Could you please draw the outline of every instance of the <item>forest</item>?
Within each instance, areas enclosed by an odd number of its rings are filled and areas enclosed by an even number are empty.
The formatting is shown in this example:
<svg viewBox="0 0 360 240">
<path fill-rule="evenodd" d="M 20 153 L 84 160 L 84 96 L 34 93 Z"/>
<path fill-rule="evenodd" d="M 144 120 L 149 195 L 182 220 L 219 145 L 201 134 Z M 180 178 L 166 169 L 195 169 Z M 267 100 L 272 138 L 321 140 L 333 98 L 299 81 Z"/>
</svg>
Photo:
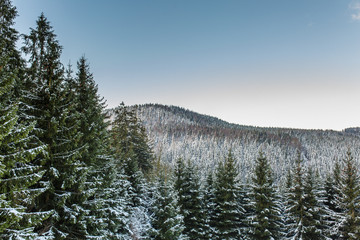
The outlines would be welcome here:
<svg viewBox="0 0 360 240">
<path fill-rule="evenodd" d="M 216 135 L 228 143 L 228 137 L 242 140 L 239 144 L 245 149 L 252 145 L 251 157 L 243 157 L 232 144 L 225 144 L 226 153 L 212 155 L 217 160 L 208 165 L 200 165 L 189 156 L 167 153 L 166 158 L 161 155 L 161 151 L 154 149 L 155 139 L 145 126 L 149 124 L 141 113 L 141 108 L 127 106 L 123 103 L 109 112 L 104 99 L 100 95 L 86 57 L 80 57 L 75 68 L 60 61 L 62 49 L 54 30 L 46 16 L 41 14 L 27 33 L 20 33 L 13 27 L 18 12 L 10 0 L 0 0 L 0 220 L 0 239 L 124 239 L 185 240 L 209 239 L 218 240 L 245 239 L 360 239 L 360 197 L 359 164 L 356 156 L 358 149 L 351 149 L 360 142 L 355 129 L 349 129 L 349 138 L 342 137 L 350 143 L 345 151 L 335 145 L 329 145 L 328 151 L 337 153 L 337 157 L 329 159 L 331 168 L 324 168 L 327 164 L 322 158 L 320 166 L 313 158 L 324 155 L 312 155 L 312 150 L 307 152 L 299 139 L 290 134 L 277 134 L 276 130 L 253 132 L 253 127 L 228 126 L 226 122 L 194 115 L 192 120 L 199 123 L 206 120 L 211 125 L 192 127 L 188 136 L 194 137 L 194 144 L 200 140 L 195 137 Z M 290 144 L 292 150 L 285 154 L 289 162 L 279 169 L 273 152 L 268 154 L 270 146 L 278 146 L 277 151 L 282 152 L 282 147 L 271 142 Z M 190 129 L 177 126 L 157 130 L 167 130 L 169 135 L 181 137 Z M 206 141 L 220 145 L 219 138 L 210 138 Z M 200 151 L 207 156 L 213 144 Z M 222 131 L 212 127 L 220 122 Z M 261 144 L 250 145 L 253 141 Z"/>
</svg>

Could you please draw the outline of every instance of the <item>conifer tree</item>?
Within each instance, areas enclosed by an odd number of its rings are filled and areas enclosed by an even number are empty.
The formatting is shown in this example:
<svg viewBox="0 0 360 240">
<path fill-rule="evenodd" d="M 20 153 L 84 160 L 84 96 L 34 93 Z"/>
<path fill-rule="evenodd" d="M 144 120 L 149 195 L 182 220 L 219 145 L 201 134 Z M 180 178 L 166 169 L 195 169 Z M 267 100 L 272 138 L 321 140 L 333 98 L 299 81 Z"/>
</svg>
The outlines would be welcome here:
<svg viewBox="0 0 360 240">
<path fill-rule="evenodd" d="M 344 168 L 341 174 L 341 197 L 340 201 L 341 207 L 344 211 L 341 217 L 340 228 L 341 238 L 348 240 L 356 239 L 360 239 L 360 216 L 359 211 L 360 205 L 359 201 L 360 197 L 360 190 L 358 169 L 356 166 L 350 150 L 347 151 L 346 157 L 344 161 Z"/>
<path fill-rule="evenodd" d="M 315 180 L 313 172 L 311 167 L 308 167 L 307 174 L 304 183 L 304 195 L 303 199 L 304 207 L 304 214 L 302 222 L 303 222 L 303 239 L 326 239 L 323 231 L 323 223 L 322 219 L 325 214 L 325 212 L 321 206 L 318 200 L 319 194 L 316 188 Z"/>
<path fill-rule="evenodd" d="M 16 46 L 18 38 L 18 34 L 17 30 L 13 27 L 15 19 L 17 15 L 16 7 L 13 6 L 10 0 L 2 0 L 0 3 L 0 33 L 1 49 L 1 53 L 2 61 L 6 60 L 6 65 L 7 71 L 15 74 L 17 76 L 13 79 L 14 83 L 14 87 L 10 88 L 6 94 L 11 95 L 10 101 L 16 103 L 21 96 L 22 82 L 24 79 L 23 73 L 24 67 L 24 61 L 21 57 L 21 54 L 18 50 Z"/>
<path fill-rule="evenodd" d="M 115 117 L 111 124 L 111 129 L 110 133 L 111 139 L 111 150 L 115 158 L 119 163 L 128 182 L 129 182 L 129 186 L 126 190 L 129 197 L 129 203 L 127 211 L 129 217 L 128 228 L 132 236 L 146 236 L 150 230 L 149 208 L 148 189 L 142 170 L 146 173 L 146 171 L 139 162 L 146 162 L 150 163 L 152 160 L 152 152 L 150 147 L 147 143 L 147 136 L 135 114 L 135 112 L 130 110 L 122 103 L 119 107 L 115 109 Z"/>
<path fill-rule="evenodd" d="M 183 217 L 180 213 L 180 209 L 177 205 L 177 201 L 178 199 L 176 193 L 171 185 L 166 181 L 165 176 L 161 175 L 155 180 L 154 194 L 153 192 L 152 221 L 153 231 L 151 235 L 151 239 L 158 240 L 182 240 L 189 239 L 183 234 L 184 226 Z"/>
<path fill-rule="evenodd" d="M 262 152 L 260 152 L 259 156 L 256 160 L 254 176 L 252 179 L 251 205 L 254 212 L 250 219 L 250 227 L 251 225 L 250 238 L 253 239 L 257 239 L 261 240 L 270 239 L 280 239 L 280 217 L 279 212 L 280 212 L 278 199 L 276 196 L 276 192 L 273 185 L 273 178 L 270 166 L 266 158 Z"/>
<path fill-rule="evenodd" d="M 31 211 L 34 202 L 34 198 L 44 190 L 43 188 L 37 188 L 29 189 L 39 181 L 44 172 L 40 170 L 38 166 L 30 164 L 34 157 L 41 152 L 45 152 L 45 148 L 43 145 L 35 147 L 29 146 L 29 139 L 31 139 L 31 134 L 34 127 L 34 123 L 27 124 L 19 123 L 19 118 L 17 114 L 18 109 L 18 105 L 12 104 L 7 94 L 13 88 L 15 77 L 14 73 L 8 72 L 7 62 L 2 54 L 0 54 L 0 152 L 0 237 L 3 239 L 28 238 L 32 238 L 36 237 L 33 229 L 49 216 L 50 212 Z M 0 46 L 5 45 L 1 41 Z"/>
<path fill-rule="evenodd" d="M 33 211 L 34 200 L 45 188 L 33 188 L 44 173 L 37 165 L 31 164 L 31 162 L 37 154 L 46 152 L 45 145 L 36 145 L 32 146 L 29 142 L 33 137 L 34 122 L 25 121 L 20 121 L 19 116 L 19 108 L 17 96 L 15 89 L 20 81 L 21 77 L 19 73 L 22 69 L 20 54 L 16 49 L 16 42 L 18 38 L 17 31 L 12 27 L 17 13 L 15 7 L 12 6 L 10 1 L 5 0 L 0 2 L 0 239 L 30 239 L 38 237 L 34 232 L 34 228 L 50 215 L 51 211 L 45 212 Z"/>
<path fill-rule="evenodd" d="M 134 167 L 146 174 L 152 167 L 153 155 L 145 129 L 140 121 L 136 115 L 136 108 L 130 108 L 121 103 L 115 110 L 115 118 L 112 124 L 112 138 L 117 140 L 116 144 L 116 148 L 117 154 L 126 154 L 132 150 L 133 157 Z"/>
<path fill-rule="evenodd" d="M 340 201 L 341 197 L 341 178 L 340 180 L 341 169 L 340 164 L 338 160 L 336 160 L 333 170 L 333 172 L 328 174 L 325 180 L 324 187 L 325 193 L 325 197 L 324 204 L 328 211 L 327 220 L 326 218 L 327 225 L 326 223 L 327 229 L 327 236 L 333 239 L 340 239 L 340 234 L 339 230 L 340 226 L 341 213 L 343 212 Z"/>
<path fill-rule="evenodd" d="M 303 181 L 304 177 L 304 172 L 302 164 L 302 159 L 299 151 L 295 163 L 294 169 L 290 176 L 292 177 L 291 187 L 289 191 L 287 202 L 287 207 L 286 211 L 289 217 L 289 225 L 287 226 L 288 230 L 288 235 L 290 239 L 301 239 L 303 234 L 303 227 L 304 205 L 304 198 L 303 194 L 304 190 L 304 185 Z"/>
<path fill-rule="evenodd" d="M 214 239 L 220 239 L 224 240 L 237 239 L 241 234 L 239 231 L 240 220 L 241 214 L 239 211 L 239 207 L 237 204 L 238 188 L 238 184 L 237 177 L 238 173 L 235 164 L 235 160 L 230 150 L 228 154 L 229 155 L 225 158 L 224 162 L 220 162 L 216 172 L 215 193 L 215 203 L 216 225 L 215 235 Z"/>
<path fill-rule="evenodd" d="M 180 213 L 183 214 L 185 227 L 184 232 L 190 239 L 205 239 L 204 226 L 204 216 L 202 206 L 202 202 L 200 188 L 200 181 L 195 172 L 195 167 L 189 160 L 185 166 L 183 159 L 179 158 L 177 161 L 175 172 L 175 190 L 177 191 L 179 198 L 178 204 L 180 207 Z"/>
<path fill-rule="evenodd" d="M 85 147 L 80 144 L 81 133 L 79 129 L 79 116 L 76 110 L 76 101 L 74 92 L 70 90 L 64 76 L 64 69 L 60 61 L 60 57 L 62 49 L 57 40 L 53 30 L 49 22 L 42 13 L 33 29 L 31 29 L 30 34 L 24 36 L 25 42 L 23 49 L 29 58 L 29 65 L 26 84 L 28 91 L 24 101 L 30 106 L 25 113 L 36 121 L 36 136 L 40 142 L 47 145 L 48 151 L 47 156 L 39 155 L 33 163 L 40 163 L 45 171 L 42 181 L 48 184 L 48 189 L 38 197 L 35 209 L 42 211 L 54 210 L 55 214 L 42 224 L 37 230 L 42 235 L 58 239 L 73 238 L 83 239 L 86 235 L 86 224 L 83 218 L 86 213 L 81 205 L 86 200 L 86 196 L 83 192 L 87 169 L 85 164 L 80 157 Z"/>
<path fill-rule="evenodd" d="M 318 201 L 317 197 L 314 192 L 314 177 L 311 169 L 309 169 L 305 179 L 304 173 L 303 162 L 300 152 L 298 152 L 293 173 L 291 174 L 293 181 L 288 195 L 287 206 L 287 212 L 289 215 L 289 224 L 286 226 L 290 229 L 288 235 L 290 239 L 315 239 L 324 239 L 324 233 L 321 228 L 321 217 L 319 213 L 321 214 L 322 210 Z"/>
<path fill-rule="evenodd" d="M 250 221 L 249 222 L 250 216 L 254 216 L 254 210 L 252 207 L 250 198 L 251 192 L 251 190 L 248 182 L 244 183 L 241 183 L 238 188 L 237 199 L 238 210 L 240 219 L 238 227 L 239 235 L 242 237 L 239 239 L 249 239 Z"/>
<path fill-rule="evenodd" d="M 77 64 L 77 71 L 75 79 L 71 75 L 71 70 L 68 70 L 67 84 L 70 88 L 69 90 L 74 92 L 76 103 L 76 111 L 79 115 L 79 131 L 83 134 L 79 140 L 79 145 L 86 147 L 86 149 L 81 156 L 81 161 L 84 162 L 89 169 L 85 185 L 85 193 L 87 197 L 83 207 L 87 210 L 86 221 L 88 237 L 94 237 L 102 233 L 104 225 L 102 223 L 103 215 L 98 211 L 104 207 L 101 206 L 105 199 L 101 199 L 100 195 L 105 197 L 102 192 L 107 190 L 112 183 L 107 175 L 116 174 L 109 167 L 112 157 L 105 155 L 109 153 L 108 131 L 106 129 L 107 125 L 105 121 L 105 101 L 99 96 L 97 86 L 90 71 L 90 68 L 85 57 L 81 57 Z"/>
<path fill-rule="evenodd" d="M 291 237 L 292 232 L 290 229 L 294 226 L 295 222 L 291 212 L 290 213 L 291 208 L 288 207 L 294 204 L 292 200 L 292 194 L 293 178 L 290 167 L 287 172 L 285 185 L 285 189 L 282 197 L 283 197 L 284 206 L 282 207 L 283 211 L 283 217 L 284 215 L 282 234 L 285 239 L 287 239 Z"/>
<path fill-rule="evenodd" d="M 97 194 L 101 202 L 97 202 L 98 204 L 96 210 L 101 219 L 96 223 L 101 225 L 97 227 L 96 231 L 91 231 L 93 235 L 101 236 L 105 239 L 115 240 L 122 239 L 130 239 L 131 231 L 130 233 L 129 207 L 130 198 L 128 192 L 130 184 L 126 176 L 123 172 L 122 166 L 119 166 L 119 162 L 114 159 L 110 159 L 104 167 L 107 173 L 103 176 L 101 189 Z"/>
<path fill-rule="evenodd" d="M 205 239 L 215 239 L 216 233 L 216 224 L 215 203 L 215 188 L 213 178 L 213 174 L 211 171 L 207 176 L 203 199 L 204 203 L 205 220 L 204 229 L 205 235 Z"/>
</svg>

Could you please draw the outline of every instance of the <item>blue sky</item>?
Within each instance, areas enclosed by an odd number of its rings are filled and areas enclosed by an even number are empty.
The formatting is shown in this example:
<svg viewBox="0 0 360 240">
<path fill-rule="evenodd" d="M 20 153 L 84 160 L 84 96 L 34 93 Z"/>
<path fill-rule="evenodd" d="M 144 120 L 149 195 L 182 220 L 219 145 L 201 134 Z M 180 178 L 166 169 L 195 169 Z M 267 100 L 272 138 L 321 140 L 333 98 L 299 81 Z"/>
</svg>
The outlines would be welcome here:
<svg viewBox="0 0 360 240">
<path fill-rule="evenodd" d="M 107 99 L 109 107 L 114 107 L 123 101 L 127 104 L 158 103 L 180 106 L 236 123 L 261 126 L 332 129 L 340 130 L 352 126 L 360 126 L 360 21 L 360 1 L 344 0 L 261 1 L 257 0 L 181 0 L 108 0 L 104 1 L 72 0 L 53 1 L 45 0 L 14 0 L 14 5 L 18 8 L 17 29 L 22 33 L 28 33 L 30 27 L 34 27 L 36 19 L 42 11 L 52 24 L 60 42 L 64 47 L 62 59 L 66 65 L 70 60 L 74 66 L 81 55 L 85 55 L 88 59 L 100 92 Z"/>
</svg>

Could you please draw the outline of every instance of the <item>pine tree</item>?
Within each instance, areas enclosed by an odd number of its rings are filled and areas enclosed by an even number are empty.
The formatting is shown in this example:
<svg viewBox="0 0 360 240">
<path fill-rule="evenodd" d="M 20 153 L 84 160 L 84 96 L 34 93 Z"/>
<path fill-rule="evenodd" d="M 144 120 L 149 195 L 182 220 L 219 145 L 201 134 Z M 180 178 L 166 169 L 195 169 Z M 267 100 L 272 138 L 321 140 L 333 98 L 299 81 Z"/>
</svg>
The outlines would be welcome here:
<svg viewBox="0 0 360 240">
<path fill-rule="evenodd" d="M 102 234 L 104 225 L 102 223 L 103 216 L 97 209 L 104 209 L 101 205 L 104 200 L 99 197 L 103 195 L 102 191 L 106 191 L 112 183 L 104 179 L 109 172 L 109 167 L 112 158 L 106 155 L 109 151 L 109 146 L 107 126 L 105 119 L 106 117 L 104 112 L 105 108 L 105 101 L 99 96 L 97 86 L 90 71 L 90 68 L 85 57 L 81 57 L 77 64 L 77 71 L 75 79 L 71 75 L 71 70 L 68 70 L 68 76 L 66 79 L 72 91 L 74 92 L 76 100 L 76 112 L 79 113 L 79 131 L 83 134 L 79 140 L 79 145 L 86 146 L 86 151 L 84 151 L 81 157 L 81 161 L 84 162 L 89 169 L 85 185 L 87 199 L 84 203 L 84 207 L 87 211 L 85 216 L 87 228 L 88 238 L 98 236 Z"/>
<path fill-rule="evenodd" d="M 324 239 L 324 234 L 321 225 L 322 224 L 321 217 L 322 210 L 315 194 L 314 183 L 314 177 L 311 168 L 308 169 L 308 172 L 305 179 L 302 160 L 300 152 L 298 152 L 293 173 L 291 175 L 293 179 L 289 192 L 287 202 L 287 207 L 286 211 L 289 217 L 288 224 L 289 231 L 288 236 L 291 239 Z"/>
<path fill-rule="evenodd" d="M 249 218 L 250 220 L 250 216 L 254 215 L 254 210 L 252 207 L 250 198 L 251 192 L 251 190 L 248 182 L 244 183 L 241 183 L 238 188 L 237 197 L 237 203 L 239 215 L 240 219 L 238 227 L 239 235 L 242 237 L 239 239 L 250 239 L 249 237 L 250 223 Z"/>
<path fill-rule="evenodd" d="M 151 235 L 151 239 L 158 240 L 184 240 L 188 238 L 183 234 L 184 226 L 183 217 L 180 213 L 180 209 L 177 205 L 177 197 L 176 193 L 172 188 L 169 182 L 167 182 L 164 176 L 160 176 L 155 180 L 154 194 L 153 192 L 152 221 L 153 231 Z"/>
<path fill-rule="evenodd" d="M 123 172 L 123 170 L 116 159 L 110 159 L 104 167 L 106 173 L 103 178 L 101 190 L 98 194 L 98 197 L 101 201 L 96 210 L 101 218 L 101 221 L 97 223 L 103 225 L 98 227 L 97 231 L 100 231 L 95 235 L 101 236 L 105 239 L 115 240 L 122 239 L 130 239 L 129 208 L 130 197 L 128 193 L 128 188 L 131 187 L 126 175 Z"/>
<path fill-rule="evenodd" d="M 210 172 L 207 177 L 206 182 L 203 199 L 204 203 L 205 220 L 204 229 L 205 235 L 205 239 L 215 239 L 216 233 L 216 224 L 215 203 L 215 188 L 213 178 L 213 174 L 214 173 Z"/>
<path fill-rule="evenodd" d="M 325 239 L 322 226 L 323 224 L 322 218 L 325 214 L 324 210 L 322 209 L 320 204 L 318 200 L 318 193 L 317 191 L 313 172 L 311 167 L 308 167 L 307 173 L 304 184 L 304 202 L 303 200 L 304 206 L 304 214 L 302 222 L 303 222 L 303 239 Z"/>
<path fill-rule="evenodd" d="M 111 150 L 115 158 L 118 161 L 129 184 L 127 191 L 129 198 L 129 205 L 127 210 L 129 217 L 128 227 L 132 237 L 146 237 L 150 229 L 149 210 L 148 187 L 145 181 L 144 173 L 146 173 L 152 167 L 146 168 L 141 163 L 147 162 L 149 165 L 152 160 L 152 152 L 150 147 L 147 142 L 147 137 L 143 128 L 136 116 L 134 111 L 130 110 L 122 103 L 119 107 L 115 109 L 115 117 L 111 124 L 111 129 L 110 133 L 111 139 Z"/>
<path fill-rule="evenodd" d="M 21 97 L 22 82 L 24 78 L 23 73 L 24 61 L 21 57 L 21 53 L 17 50 L 16 44 L 18 40 L 18 34 L 17 30 L 13 27 L 15 19 L 17 15 L 16 7 L 12 6 L 11 1 L 9 0 L 2 0 L 0 3 L 0 28 L 1 54 L 2 62 L 6 57 L 6 65 L 7 71 L 15 74 L 17 76 L 13 79 L 14 83 L 14 87 L 10 88 L 7 93 L 10 97 L 11 95 L 10 101 L 14 103 Z"/>
<path fill-rule="evenodd" d="M 251 203 L 254 214 L 251 218 L 251 233 L 250 235 L 251 239 L 257 239 L 261 240 L 270 239 L 280 239 L 280 215 L 279 202 L 273 184 L 273 178 L 270 166 L 266 158 L 262 152 L 260 152 L 259 156 L 256 160 L 254 176 L 252 179 Z"/>
<path fill-rule="evenodd" d="M 34 122 L 28 122 L 20 121 L 18 109 L 19 109 L 17 96 L 15 89 L 20 81 L 21 61 L 19 52 L 16 50 L 17 32 L 12 26 L 16 15 L 16 9 L 12 6 L 10 1 L 5 0 L 0 2 L 0 235 L 1 239 L 34 239 L 37 235 L 32 230 L 50 215 L 51 211 L 45 212 L 33 211 L 34 200 L 45 188 L 33 188 L 44 173 L 37 165 L 31 164 L 31 162 L 37 154 L 46 152 L 44 145 L 39 145 L 33 146 L 29 143 L 33 136 Z"/>
<path fill-rule="evenodd" d="M 292 195 L 293 177 L 291 172 L 291 168 L 289 168 L 287 172 L 285 185 L 285 189 L 282 197 L 283 197 L 284 206 L 282 207 L 283 211 L 283 217 L 284 215 L 282 234 L 285 239 L 287 239 L 291 237 L 292 232 L 290 229 L 294 226 L 295 222 L 291 212 L 289 206 L 292 206 L 294 204 L 292 200 Z"/>
<path fill-rule="evenodd" d="M 42 145 L 34 148 L 28 145 L 31 134 L 34 127 L 34 123 L 27 124 L 19 123 L 17 113 L 18 109 L 18 105 L 12 104 L 6 93 L 10 91 L 14 84 L 15 75 L 8 71 L 7 64 L 3 57 L 0 57 L 0 140 L 0 235 L 2 239 L 14 239 L 18 237 L 27 238 L 34 237 L 33 228 L 38 225 L 47 218 L 50 212 L 38 212 L 34 211 L 30 213 L 32 207 L 34 203 L 34 198 L 44 190 L 43 188 L 30 189 L 30 187 L 35 185 L 40 179 L 44 172 L 40 170 L 38 166 L 30 164 L 34 157 L 41 152 L 45 152 L 45 147 Z M 3 45 L 1 41 L 0 45 Z"/>
<path fill-rule="evenodd" d="M 350 150 L 347 151 L 346 158 L 344 161 L 344 168 L 340 178 L 342 187 L 341 190 L 341 197 L 340 201 L 341 207 L 344 211 L 341 218 L 341 223 L 340 228 L 341 238 L 346 240 L 351 239 L 360 239 L 360 220 L 359 211 L 360 205 L 359 201 L 360 197 L 360 190 L 358 170 L 356 166 Z"/>
<path fill-rule="evenodd" d="M 28 80 L 25 84 L 29 89 L 24 100 L 30 106 L 27 110 L 26 114 L 36 121 L 36 136 L 40 142 L 47 145 L 48 155 L 39 155 L 34 162 L 40 163 L 45 171 L 42 181 L 48 183 L 48 190 L 39 196 L 35 209 L 42 211 L 55 210 L 55 214 L 40 226 L 37 231 L 44 236 L 53 237 L 57 239 L 70 238 L 84 239 L 86 235 L 86 224 L 83 218 L 86 213 L 82 206 L 87 197 L 84 195 L 87 167 L 80 157 L 85 147 L 80 144 L 81 133 L 79 129 L 79 115 L 76 111 L 76 97 L 65 80 L 63 67 L 60 61 L 60 57 L 62 49 L 57 40 L 49 22 L 42 13 L 36 23 L 36 28 L 31 30 L 29 35 L 24 36 L 25 42 L 24 51 L 29 57 L 29 68 L 27 72 Z"/>
<path fill-rule="evenodd" d="M 328 209 L 327 222 L 326 227 L 327 225 L 327 236 L 333 239 L 340 239 L 340 231 L 339 233 L 341 214 L 343 211 L 340 206 L 341 192 L 341 178 L 340 180 L 341 169 L 340 164 L 338 160 L 336 160 L 333 170 L 332 174 L 328 174 L 325 180 L 325 184 L 324 188 L 325 192 L 325 197 L 324 206 Z"/>
<path fill-rule="evenodd" d="M 115 143 L 114 140 L 116 139 L 116 154 L 128 154 L 129 150 L 133 152 L 133 160 L 135 165 L 137 169 L 141 170 L 144 174 L 148 173 L 152 167 L 153 155 L 146 132 L 144 127 L 136 115 L 136 108 L 130 108 L 121 103 L 115 110 L 115 118 L 112 123 L 112 127 L 111 131 L 113 140 L 112 143 Z"/>
<path fill-rule="evenodd" d="M 239 229 L 240 219 L 241 213 L 239 212 L 239 208 L 237 204 L 238 188 L 238 182 L 236 178 L 238 174 L 237 170 L 235 166 L 235 160 L 230 150 L 228 154 L 229 155 L 225 158 L 224 162 L 220 162 L 216 172 L 215 193 L 215 203 L 216 225 L 216 231 L 214 239 L 230 240 L 231 239 L 238 239 L 240 234 Z"/>
<path fill-rule="evenodd" d="M 184 222 L 185 226 L 184 233 L 191 239 L 205 239 L 204 226 L 204 216 L 202 206 L 202 202 L 200 188 L 200 181 L 195 172 L 195 167 L 189 160 L 186 165 L 180 157 L 177 161 L 175 172 L 175 190 L 177 191 L 179 198 L 178 204 L 180 207 L 180 212 L 184 217 Z"/>
</svg>

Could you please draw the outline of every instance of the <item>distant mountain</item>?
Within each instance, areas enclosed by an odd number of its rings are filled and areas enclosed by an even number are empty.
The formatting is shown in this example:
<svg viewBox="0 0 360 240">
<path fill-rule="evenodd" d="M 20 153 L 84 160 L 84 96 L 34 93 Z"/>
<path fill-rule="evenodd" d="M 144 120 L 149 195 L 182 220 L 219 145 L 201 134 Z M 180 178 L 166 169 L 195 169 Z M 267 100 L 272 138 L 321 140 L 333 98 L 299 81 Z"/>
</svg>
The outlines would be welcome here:
<svg viewBox="0 0 360 240">
<path fill-rule="evenodd" d="M 342 159 L 349 148 L 352 152 L 354 157 L 359 161 L 360 147 L 360 128 L 348 128 L 343 131 L 290 129 L 286 128 L 264 128 L 232 124 L 217 118 L 197 113 L 180 107 L 155 104 L 137 105 L 138 117 L 142 120 L 148 132 L 154 148 L 155 153 L 159 155 L 164 162 L 174 164 L 177 158 L 181 157 L 195 162 L 203 174 L 212 169 L 227 153 L 231 148 L 237 160 L 241 179 L 246 179 L 260 150 L 265 152 L 272 165 L 276 179 L 283 184 L 287 169 L 294 163 L 297 151 L 301 152 L 304 159 L 304 164 L 311 165 L 323 176 L 332 169 L 334 159 Z"/>
</svg>

